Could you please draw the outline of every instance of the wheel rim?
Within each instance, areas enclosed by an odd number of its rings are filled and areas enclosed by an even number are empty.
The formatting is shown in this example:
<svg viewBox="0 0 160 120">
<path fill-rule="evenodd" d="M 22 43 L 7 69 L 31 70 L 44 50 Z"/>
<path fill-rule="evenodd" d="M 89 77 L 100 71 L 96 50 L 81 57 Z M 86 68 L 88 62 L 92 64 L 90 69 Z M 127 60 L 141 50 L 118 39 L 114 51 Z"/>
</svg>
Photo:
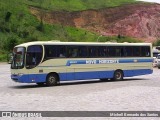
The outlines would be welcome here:
<svg viewBox="0 0 160 120">
<path fill-rule="evenodd" d="M 49 80 L 50 85 L 51 84 L 55 83 L 56 79 L 54 78 L 56 77 L 50 76 L 48 82 Z"/>
<path fill-rule="evenodd" d="M 117 80 L 118 79 L 121 79 L 122 75 L 120 72 L 117 72 L 115 76 Z"/>
</svg>

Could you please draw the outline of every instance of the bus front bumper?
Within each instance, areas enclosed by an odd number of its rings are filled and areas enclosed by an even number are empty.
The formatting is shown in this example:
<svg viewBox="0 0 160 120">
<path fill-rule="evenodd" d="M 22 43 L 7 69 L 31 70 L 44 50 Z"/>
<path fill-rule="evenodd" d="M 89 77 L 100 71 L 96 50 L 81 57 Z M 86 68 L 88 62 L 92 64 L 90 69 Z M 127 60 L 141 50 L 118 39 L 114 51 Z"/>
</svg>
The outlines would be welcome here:
<svg viewBox="0 0 160 120">
<path fill-rule="evenodd" d="M 26 81 L 29 81 L 27 79 L 28 78 L 28 75 L 24 75 L 24 74 L 13 74 L 11 75 L 11 79 L 16 82 L 26 83 Z M 29 83 L 31 83 L 29 82 Z M 27 83 L 28 83 L 28 82 Z"/>
<path fill-rule="evenodd" d="M 32 83 L 45 82 L 46 76 L 47 75 L 39 75 L 39 76 L 32 74 L 12 74 L 11 77 L 12 80 L 16 82 L 25 83 Z"/>
</svg>

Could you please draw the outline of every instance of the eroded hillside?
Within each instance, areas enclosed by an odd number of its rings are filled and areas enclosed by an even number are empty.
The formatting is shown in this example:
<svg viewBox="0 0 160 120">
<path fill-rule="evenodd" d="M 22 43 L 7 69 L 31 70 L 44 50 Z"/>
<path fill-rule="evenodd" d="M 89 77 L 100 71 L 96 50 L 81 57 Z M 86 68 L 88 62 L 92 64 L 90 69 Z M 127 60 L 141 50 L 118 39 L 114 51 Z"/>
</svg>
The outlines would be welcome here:
<svg viewBox="0 0 160 120">
<path fill-rule="evenodd" d="M 117 7 L 113 8 L 109 8 L 97 10 L 89 10 L 77 12 L 57 11 L 49 12 L 43 11 L 40 9 L 32 7 L 30 7 L 31 13 L 33 14 L 44 21 L 51 24 L 61 24 L 67 26 L 72 26 L 74 27 L 86 29 L 92 31 L 97 32 L 100 34 L 108 36 L 117 35 L 127 36 L 134 37 L 141 39 L 142 39 L 147 42 L 152 42 L 160 38 L 160 4 L 146 4 L 140 3 L 138 4 L 134 4 Z"/>
</svg>

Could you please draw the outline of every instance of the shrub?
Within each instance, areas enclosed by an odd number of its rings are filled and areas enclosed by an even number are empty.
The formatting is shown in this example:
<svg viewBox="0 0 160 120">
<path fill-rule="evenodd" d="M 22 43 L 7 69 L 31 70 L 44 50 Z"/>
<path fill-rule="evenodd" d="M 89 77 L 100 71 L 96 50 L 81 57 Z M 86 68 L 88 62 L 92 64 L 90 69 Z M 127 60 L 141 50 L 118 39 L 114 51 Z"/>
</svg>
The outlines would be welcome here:
<svg viewBox="0 0 160 120">
<path fill-rule="evenodd" d="M 7 51 L 12 51 L 15 45 L 16 46 L 18 44 L 18 40 L 17 39 L 13 37 L 9 37 L 5 42 L 4 45 L 4 49 Z"/>
<path fill-rule="evenodd" d="M 153 43 L 153 46 L 160 46 L 160 39 L 156 41 Z"/>
</svg>

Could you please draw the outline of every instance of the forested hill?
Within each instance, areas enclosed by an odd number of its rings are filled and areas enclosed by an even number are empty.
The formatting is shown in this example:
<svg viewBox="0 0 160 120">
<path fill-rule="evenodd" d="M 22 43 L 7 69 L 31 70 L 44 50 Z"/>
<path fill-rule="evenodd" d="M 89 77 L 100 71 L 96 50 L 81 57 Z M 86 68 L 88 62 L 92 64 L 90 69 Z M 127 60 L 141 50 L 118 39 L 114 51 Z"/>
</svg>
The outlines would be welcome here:
<svg viewBox="0 0 160 120">
<path fill-rule="evenodd" d="M 44 40 L 52 40 L 54 39 L 64 41 L 96 41 L 97 39 L 102 33 L 98 32 L 93 29 L 94 25 L 92 24 L 88 24 L 88 22 L 93 23 L 92 21 L 94 18 L 88 18 L 86 24 L 89 27 L 85 27 L 73 25 L 69 25 L 65 24 L 65 21 L 72 21 L 76 19 L 70 19 L 69 15 L 75 18 L 79 11 L 78 15 L 87 15 L 91 14 L 88 11 L 93 10 L 100 11 L 122 7 L 128 5 L 135 5 L 140 3 L 133 0 L 0 0 L 0 43 L 1 41 L 0 48 L 0 62 L 6 58 L 6 53 L 12 50 L 12 48 L 16 45 L 24 42 Z M 128 41 L 129 42 L 138 42 L 140 39 L 127 36 L 117 37 L 117 34 L 109 35 L 104 35 L 99 38 L 99 41 L 112 41 L 112 40 L 120 42 Z M 80 25 L 83 20 L 81 21 L 76 21 L 76 25 Z M 61 16 L 56 19 L 55 15 Z M 100 28 L 98 24 L 96 22 L 96 26 Z M 84 14 L 79 14 L 79 13 L 83 12 L 84 10 Z M 79 16 L 77 16 L 77 20 L 79 20 Z M 60 21 L 63 20 L 64 22 Z M 127 10 L 122 10 L 125 11 Z M 105 18 L 100 18 L 103 19 Z"/>
</svg>

